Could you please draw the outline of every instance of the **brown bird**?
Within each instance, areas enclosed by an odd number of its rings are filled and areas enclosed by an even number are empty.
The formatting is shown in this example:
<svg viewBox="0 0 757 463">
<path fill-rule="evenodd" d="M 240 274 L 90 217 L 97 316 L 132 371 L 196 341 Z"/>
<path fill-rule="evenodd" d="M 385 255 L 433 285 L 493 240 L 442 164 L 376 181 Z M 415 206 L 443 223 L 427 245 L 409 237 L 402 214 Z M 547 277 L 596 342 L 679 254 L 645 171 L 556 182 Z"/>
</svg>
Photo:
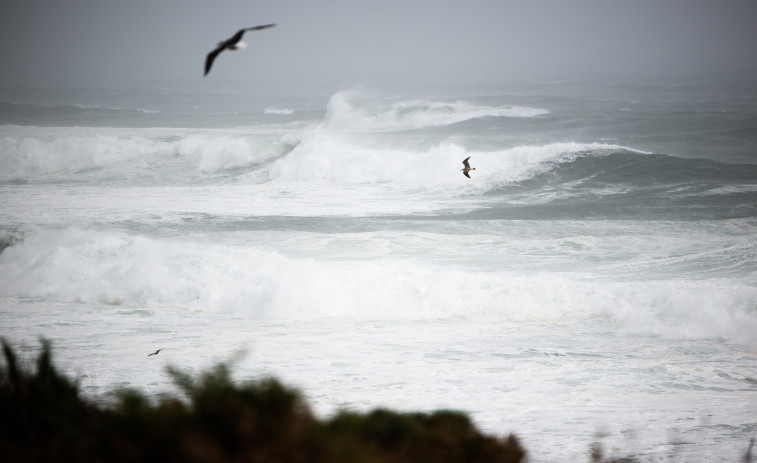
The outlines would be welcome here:
<svg viewBox="0 0 757 463">
<path fill-rule="evenodd" d="M 163 350 L 162 348 L 157 350 L 153 353 L 149 353 L 147 357 L 155 355 L 159 355 L 157 354 L 162 350 Z"/>
<path fill-rule="evenodd" d="M 218 43 L 217 47 L 207 55 L 205 62 L 204 77 L 208 74 L 214 61 L 219 54 L 226 49 L 233 50 L 242 49 L 246 48 L 247 44 L 241 40 L 243 34 L 247 31 L 259 30 L 275 26 L 275 24 L 267 24 L 258 26 L 245 28 L 241 29 L 235 34 L 227 40 Z"/>
<path fill-rule="evenodd" d="M 470 178 L 468 172 L 472 170 L 476 170 L 475 168 L 471 168 L 468 162 L 468 160 L 471 158 L 469 157 L 462 161 L 463 165 L 464 163 L 464 167 L 465 168 L 461 169 L 463 173 L 466 177 Z"/>
</svg>

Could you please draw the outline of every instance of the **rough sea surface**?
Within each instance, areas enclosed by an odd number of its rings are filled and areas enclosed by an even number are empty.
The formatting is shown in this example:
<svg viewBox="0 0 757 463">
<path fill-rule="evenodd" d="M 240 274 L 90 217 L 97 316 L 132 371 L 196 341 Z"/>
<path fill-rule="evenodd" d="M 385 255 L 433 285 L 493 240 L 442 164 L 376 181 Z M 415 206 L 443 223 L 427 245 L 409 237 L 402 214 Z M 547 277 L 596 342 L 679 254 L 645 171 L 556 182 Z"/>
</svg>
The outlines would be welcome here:
<svg viewBox="0 0 757 463">
<path fill-rule="evenodd" d="M 474 86 L 394 86 L 262 90 L 242 85 L 210 90 L 196 84 L 108 88 L 4 88 L 0 97 L 0 334 L 31 359 L 39 349 L 39 336 L 51 339 L 58 364 L 92 397 L 105 400 L 116 387 L 135 388 L 151 394 L 174 391 L 164 367 L 168 364 L 199 371 L 221 361 L 232 361 L 238 378 L 274 375 L 303 392 L 316 413 L 326 416 L 341 408 L 422 411 L 445 408 L 465 411 L 486 432 L 520 437 L 532 462 L 588 461 L 591 445 L 602 444 L 606 455 L 648 461 L 742 461 L 750 439 L 757 436 L 757 81 L 746 79 L 590 83 L 569 80 Z M 477 169 L 462 176 L 463 158 Z"/>
</svg>

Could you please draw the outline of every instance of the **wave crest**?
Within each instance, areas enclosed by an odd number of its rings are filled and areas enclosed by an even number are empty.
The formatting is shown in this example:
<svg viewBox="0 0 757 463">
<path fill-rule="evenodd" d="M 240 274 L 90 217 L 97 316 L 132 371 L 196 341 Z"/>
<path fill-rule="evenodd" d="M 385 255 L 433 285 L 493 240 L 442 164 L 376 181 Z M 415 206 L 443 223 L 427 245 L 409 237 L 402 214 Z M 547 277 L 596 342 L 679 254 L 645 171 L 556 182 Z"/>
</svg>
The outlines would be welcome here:
<svg viewBox="0 0 757 463">
<path fill-rule="evenodd" d="M 279 139 L 272 139 L 256 137 L 213 135 L 192 135 L 177 142 L 175 148 L 177 154 L 184 157 L 199 171 L 205 173 L 211 173 L 261 163 L 276 157 L 291 150 L 298 142 L 298 138 L 294 136 L 285 136 Z"/>
<path fill-rule="evenodd" d="M 549 113 L 543 109 L 513 106 L 485 106 L 475 105 L 462 101 L 448 102 L 416 99 L 393 101 L 382 104 L 374 100 L 363 91 L 353 89 L 341 91 L 333 95 L 328 104 L 325 125 L 328 129 L 349 132 L 406 130 L 449 125 L 473 119 L 488 117 L 532 117 Z"/>
<path fill-rule="evenodd" d="M 755 287 L 735 281 L 715 280 L 678 280 L 607 282 L 598 286 L 596 279 L 586 280 L 578 274 L 525 273 L 510 271 L 487 272 L 458 267 L 437 268 L 405 259 L 357 260 L 324 260 L 291 258 L 267 249 L 199 240 L 158 239 L 135 235 L 68 228 L 63 230 L 33 230 L 0 253 L 0 295 L 8 297 L 28 297 L 80 303 L 119 305 L 154 309 L 177 308 L 207 312 L 232 312 L 256 318 L 275 318 L 341 316 L 374 319 L 472 318 L 519 322 L 574 321 L 601 317 L 616 321 L 624 331 L 678 338 L 721 338 L 756 346 L 752 335 L 757 325 L 753 302 L 757 294 Z"/>
<path fill-rule="evenodd" d="M 167 143 L 136 135 L 126 134 L 122 132 L 104 133 L 93 133 L 89 131 L 26 128 L 21 134 L 0 136 L 0 178 L 23 178 L 54 173 L 65 170 L 79 170 L 108 165 L 132 159 L 149 154 L 165 151 L 168 147 Z"/>
<path fill-rule="evenodd" d="M 0 179 L 25 179 L 67 172 L 72 173 L 94 168 L 107 167 L 114 173 L 114 178 L 127 175 L 120 163 L 149 158 L 136 170 L 149 175 L 175 174 L 177 166 L 172 164 L 174 158 L 182 159 L 189 168 L 203 175 L 260 163 L 289 152 L 299 141 L 299 134 L 272 135 L 264 136 L 237 131 L 204 131 L 199 133 L 185 129 L 112 129 L 90 128 L 47 128 L 14 126 L 5 128 L 6 135 L 0 134 Z"/>
<path fill-rule="evenodd" d="M 599 155 L 623 148 L 619 146 L 599 143 L 554 143 L 538 146 L 519 146 L 504 150 L 490 151 L 477 151 L 468 149 L 461 144 L 445 141 L 424 149 L 388 148 L 358 145 L 328 131 L 317 130 L 302 137 L 301 141 L 288 155 L 277 160 L 270 168 L 270 179 L 285 181 L 327 179 L 336 183 L 390 183 L 411 188 L 420 187 L 458 186 L 465 181 L 469 187 L 484 191 L 495 187 L 505 181 L 513 181 L 532 176 L 537 171 L 550 169 L 555 162 L 566 162 L 582 154 L 591 153 Z M 471 165 L 478 169 L 472 175 L 478 178 L 472 183 L 461 174 L 462 160 L 471 156 Z"/>
</svg>

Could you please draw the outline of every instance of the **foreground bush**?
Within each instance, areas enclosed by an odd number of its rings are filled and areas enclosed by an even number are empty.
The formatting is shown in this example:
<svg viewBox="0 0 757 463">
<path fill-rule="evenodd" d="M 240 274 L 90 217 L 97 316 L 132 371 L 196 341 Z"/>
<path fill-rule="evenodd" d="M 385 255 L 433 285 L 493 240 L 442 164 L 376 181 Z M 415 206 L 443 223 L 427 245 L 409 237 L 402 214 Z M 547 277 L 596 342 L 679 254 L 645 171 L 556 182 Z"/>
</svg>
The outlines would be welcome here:
<svg viewBox="0 0 757 463">
<path fill-rule="evenodd" d="M 0 461 L 17 462 L 55 461 L 110 462 L 330 462 L 376 462 L 520 462 L 526 454 L 514 436 L 502 439 L 481 434 L 464 414 L 447 411 L 428 413 L 399 413 L 387 410 L 376 410 L 366 414 L 343 412 L 328 420 L 319 420 L 312 415 L 299 393 L 272 378 L 235 384 L 226 365 L 220 364 L 197 378 L 173 368 L 168 370 L 184 397 L 164 397 L 156 404 L 134 391 L 119 391 L 115 405 L 107 407 L 80 398 L 78 386 L 57 372 L 53 365 L 49 342 L 44 342 L 33 373 L 19 365 L 15 352 L 3 341 L 6 364 L 0 371 Z"/>
</svg>

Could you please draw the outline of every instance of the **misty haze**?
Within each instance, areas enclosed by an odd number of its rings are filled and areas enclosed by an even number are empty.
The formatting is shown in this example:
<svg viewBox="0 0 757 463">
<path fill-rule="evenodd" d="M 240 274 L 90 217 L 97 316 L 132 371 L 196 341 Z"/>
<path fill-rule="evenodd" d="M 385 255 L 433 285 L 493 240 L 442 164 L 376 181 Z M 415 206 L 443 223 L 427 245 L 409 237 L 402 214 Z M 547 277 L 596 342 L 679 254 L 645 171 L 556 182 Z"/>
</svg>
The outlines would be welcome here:
<svg viewBox="0 0 757 463">
<path fill-rule="evenodd" d="M 165 366 L 174 365 L 195 374 L 234 355 L 235 378 L 275 377 L 299 389 L 317 417 L 385 408 L 405 412 L 457 409 L 489 436 L 517 435 L 531 462 L 589 461 L 600 449 L 608 461 L 743 461 L 757 427 L 757 141 L 757 3 L 750 1 L 322 1 L 121 1 L 10 1 L 0 18 L 3 67 L 0 88 L 0 337 L 30 359 L 39 349 L 39 337 L 50 339 L 58 367 L 77 380 L 84 397 L 107 405 L 112 390 L 127 387 L 154 399 L 175 389 Z M 274 24 L 242 34 L 246 49 L 216 48 L 244 28 Z"/>
</svg>

